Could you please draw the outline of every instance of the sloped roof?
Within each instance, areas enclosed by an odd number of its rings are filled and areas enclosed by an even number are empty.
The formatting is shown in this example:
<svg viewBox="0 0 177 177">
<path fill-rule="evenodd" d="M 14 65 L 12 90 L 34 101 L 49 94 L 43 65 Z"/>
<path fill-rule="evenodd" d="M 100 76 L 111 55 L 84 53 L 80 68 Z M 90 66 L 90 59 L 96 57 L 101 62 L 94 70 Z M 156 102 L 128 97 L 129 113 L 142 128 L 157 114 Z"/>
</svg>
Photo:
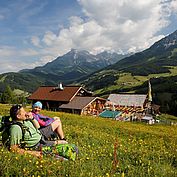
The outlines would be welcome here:
<svg viewBox="0 0 177 177">
<path fill-rule="evenodd" d="M 140 106 L 142 107 L 144 105 L 147 95 L 143 94 L 110 94 L 108 98 L 109 101 L 116 105 L 125 106 L 138 106 L 136 107 Z"/>
<path fill-rule="evenodd" d="M 120 111 L 114 111 L 106 110 L 99 114 L 99 117 L 110 118 L 116 118 L 118 116 L 122 114 L 122 112 Z"/>
<path fill-rule="evenodd" d="M 52 86 L 43 86 L 39 87 L 31 96 L 30 95 L 28 99 L 31 100 L 41 100 L 54 101 L 58 101 L 69 102 L 82 88 L 85 91 L 82 87 L 78 86 L 65 86 L 63 90 L 57 89 L 56 87 Z"/>
<path fill-rule="evenodd" d="M 58 108 L 73 109 L 78 109 L 82 110 L 84 108 L 89 104 L 96 100 L 97 99 L 99 98 L 97 97 L 83 97 L 78 96 L 74 97 L 68 104 L 63 104 Z"/>
</svg>

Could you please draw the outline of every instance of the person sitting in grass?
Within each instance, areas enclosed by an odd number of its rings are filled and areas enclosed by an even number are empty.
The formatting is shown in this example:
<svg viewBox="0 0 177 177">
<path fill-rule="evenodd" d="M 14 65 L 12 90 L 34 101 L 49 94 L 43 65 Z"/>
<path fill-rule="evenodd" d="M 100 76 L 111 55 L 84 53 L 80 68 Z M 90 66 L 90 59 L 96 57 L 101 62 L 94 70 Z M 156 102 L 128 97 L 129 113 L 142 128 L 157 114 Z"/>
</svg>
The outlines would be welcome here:
<svg viewBox="0 0 177 177">
<path fill-rule="evenodd" d="M 38 129 L 40 126 L 38 122 L 33 116 L 31 112 L 26 112 L 24 108 L 19 105 L 15 105 L 11 107 L 10 111 L 10 115 L 13 121 L 20 122 L 22 123 L 25 128 L 26 126 L 26 131 L 24 132 L 24 136 L 20 126 L 16 124 L 11 125 L 9 132 L 10 136 L 10 150 L 21 154 L 27 153 L 38 157 L 41 156 L 41 152 L 39 150 L 43 147 L 54 147 L 59 144 L 67 144 L 66 140 L 61 140 L 49 141 L 44 138 L 44 136 L 49 137 L 57 128 L 60 133 L 63 134 L 62 126 L 58 126 L 53 122 L 54 123 L 50 128 L 48 127 L 43 128 L 43 135 Z M 29 149 L 27 148 L 35 150 L 34 151 L 28 150 L 26 149 Z M 22 145 L 22 138 L 23 140 L 23 148 Z M 52 148 L 50 150 L 52 153 Z"/>
<path fill-rule="evenodd" d="M 39 101 L 37 101 L 37 102 L 33 104 L 32 108 L 32 112 L 31 110 L 33 116 L 35 120 L 37 120 L 40 126 L 39 130 L 40 130 L 42 134 L 44 134 L 45 137 L 44 131 L 46 131 L 46 126 L 50 131 L 52 130 L 59 136 L 60 140 L 65 140 L 66 142 L 65 136 L 64 138 L 64 134 L 62 130 L 62 125 L 61 121 L 59 117 L 55 117 L 53 118 L 39 114 L 42 108 L 42 103 Z M 45 138 L 47 138 L 46 136 Z"/>
</svg>

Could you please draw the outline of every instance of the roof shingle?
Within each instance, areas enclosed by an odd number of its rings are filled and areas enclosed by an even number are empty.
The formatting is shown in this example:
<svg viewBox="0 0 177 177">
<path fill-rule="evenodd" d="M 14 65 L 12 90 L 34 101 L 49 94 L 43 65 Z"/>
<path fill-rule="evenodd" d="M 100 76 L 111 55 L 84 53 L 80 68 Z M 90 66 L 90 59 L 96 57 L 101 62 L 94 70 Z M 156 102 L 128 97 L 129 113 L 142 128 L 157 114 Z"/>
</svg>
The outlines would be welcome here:
<svg viewBox="0 0 177 177">
<path fill-rule="evenodd" d="M 94 101 L 97 97 L 81 97 L 77 96 L 75 97 L 74 97 L 72 101 L 67 104 L 63 104 L 58 108 L 73 109 L 83 109 L 85 107 L 90 103 Z"/>
<path fill-rule="evenodd" d="M 138 106 L 136 107 L 140 106 L 142 107 L 144 105 L 147 95 L 141 94 L 142 95 L 138 94 L 110 94 L 108 98 L 108 100 L 112 102 L 116 105 L 125 106 Z"/>
<path fill-rule="evenodd" d="M 61 90 L 57 89 L 53 86 L 43 86 L 39 87 L 31 96 L 30 95 L 28 99 L 31 100 L 40 100 L 55 101 L 59 101 L 68 102 L 79 92 L 82 87 L 78 86 L 67 86 L 63 88 L 65 89 Z"/>
</svg>

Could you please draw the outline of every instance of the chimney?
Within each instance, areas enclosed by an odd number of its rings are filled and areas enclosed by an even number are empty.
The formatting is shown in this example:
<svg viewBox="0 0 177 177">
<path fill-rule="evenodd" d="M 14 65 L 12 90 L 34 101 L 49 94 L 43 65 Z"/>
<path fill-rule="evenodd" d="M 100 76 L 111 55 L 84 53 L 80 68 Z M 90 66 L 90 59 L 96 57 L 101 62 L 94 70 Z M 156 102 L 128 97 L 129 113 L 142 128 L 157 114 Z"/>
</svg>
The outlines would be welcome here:
<svg viewBox="0 0 177 177">
<path fill-rule="evenodd" d="M 64 89 L 62 83 L 60 82 L 57 87 L 59 90 L 63 90 Z"/>
</svg>

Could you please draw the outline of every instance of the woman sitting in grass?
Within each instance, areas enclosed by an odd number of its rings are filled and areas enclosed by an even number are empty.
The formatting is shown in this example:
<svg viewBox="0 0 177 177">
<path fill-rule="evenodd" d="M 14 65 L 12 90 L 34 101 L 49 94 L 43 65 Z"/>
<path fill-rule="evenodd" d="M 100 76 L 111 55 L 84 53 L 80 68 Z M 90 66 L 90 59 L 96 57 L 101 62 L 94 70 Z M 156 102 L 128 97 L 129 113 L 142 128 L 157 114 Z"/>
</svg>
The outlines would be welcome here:
<svg viewBox="0 0 177 177">
<path fill-rule="evenodd" d="M 64 140 L 66 141 L 65 137 L 64 139 L 64 134 L 62 128 L 62 124 L 59 118 L 60 117 L 55 117 L 53 118 L 39 114 L 42 108 L 42 103 L 39 101 L 37 101 L 37 102 L 33 104 L 32 108 L 32 112 L 31 110 L 33 116 L 35 120 L 37 120 L 40 126 L 39 130 L 40 130 L 41 133 L 44 134 L 44 130 L 45 132 L 47 128 L 49 132 L 53 131 L 54 133 L 55 131 L 58 136 L 59 136 L 60 140 Z M 46 136 L 45 138 L 47 138 Z"/>
</svg>

